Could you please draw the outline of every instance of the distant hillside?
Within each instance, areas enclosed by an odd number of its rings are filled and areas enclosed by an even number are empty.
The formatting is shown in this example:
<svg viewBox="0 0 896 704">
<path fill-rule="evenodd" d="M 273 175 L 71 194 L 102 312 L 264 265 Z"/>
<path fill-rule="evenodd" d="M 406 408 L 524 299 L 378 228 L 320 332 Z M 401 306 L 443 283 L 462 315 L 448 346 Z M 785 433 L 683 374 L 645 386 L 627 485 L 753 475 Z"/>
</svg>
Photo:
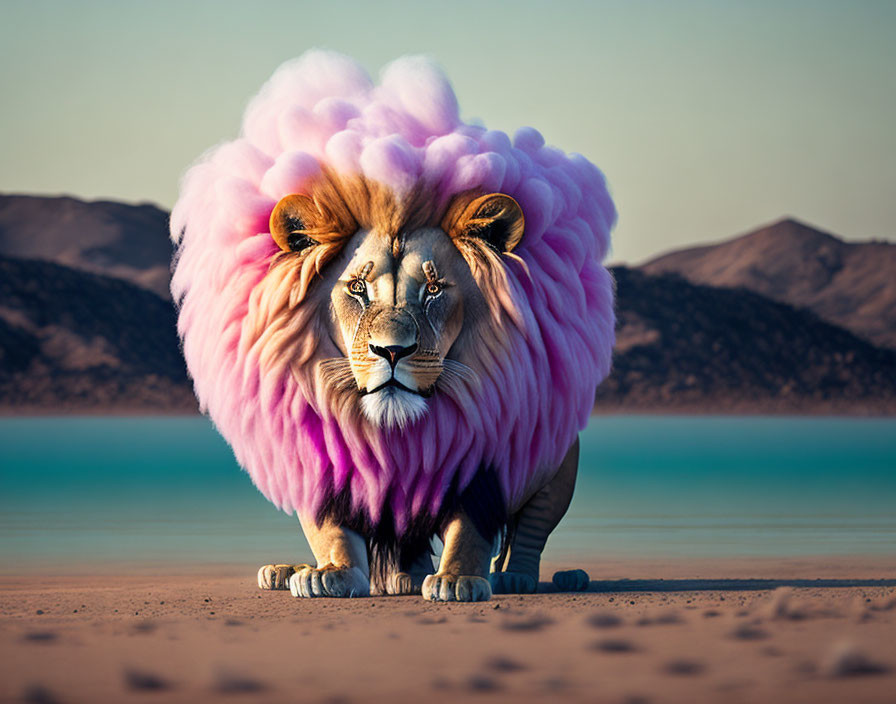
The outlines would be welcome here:
<svg viewBox="0 0 896 704">
<path fill-rule="evenodd" d="M 121 278 L 153 291 L 164 298 L 169 298 L 168 285 L 172 246 L 168 237 L 168 213 L 150 204 L 135 205 L 106 201 L 89 202 L 67 197 L 48 197 L 17 195 L 0 195 L 0 255 L 25 259 L 51 261 L 81 270 Z"/>
<path fill-rule="evenodd" d="M 776 300 L 811 309 L 825 320 L 844 327 L 878 345 L 896 349 L 896 244 L 873 242 L 857 243 L 847 242 L 792 219 L 786 219 L 750 233 L 722 243 L 677 251 L 654 259 L 639 268 L 649 274 L 676 273 L 695 283 L 729 287 L 742 287 Z"/>
<path fill-rule="evenodd" d="M 95 275 L 46 262 L 0 257 L 0 410 L 5 411 L 195 411 L 196 405 L 178 346 L 172 304 L 153 293 L 117 279 Z"/>
<path fill-rule="evenodd" d="M 878 348 L 843 329 L 824 322 L 809 311 L 796 309 L 747 291 L 695 285 L 673 275 L 652 276 L 641 271 L 616 266 L 618 333 L 612 376 L 598 389 L 596 410 L 732 412 L 763 413 L 775 412 L 824 413 L 896 413 L 896 351 Z"/>
<path fill-rule="evenodd" d="M 894 245 L 849 244 L 789 220 L 733 241 L 666 255 L 638 269 L 617 268 L 619 330 L 613 373 L 598 391 L 597 411 L 896 414 L 896 350 L 882 349 L 798 306 L 825 309 L 828 320 L 838 315 L 861 334 L 886 341 L 896 338 Z M 168 293 L 170 246 L 167 236 L 167 214 L 152 206 L 24 196 L 0 196 L 0 413 L 116 412 L 194 412 L 196 407 L 175 332 L 175 315 Z M 712 279 L 714 286 L 696 284 L 682 277 Z"/>
</svg>

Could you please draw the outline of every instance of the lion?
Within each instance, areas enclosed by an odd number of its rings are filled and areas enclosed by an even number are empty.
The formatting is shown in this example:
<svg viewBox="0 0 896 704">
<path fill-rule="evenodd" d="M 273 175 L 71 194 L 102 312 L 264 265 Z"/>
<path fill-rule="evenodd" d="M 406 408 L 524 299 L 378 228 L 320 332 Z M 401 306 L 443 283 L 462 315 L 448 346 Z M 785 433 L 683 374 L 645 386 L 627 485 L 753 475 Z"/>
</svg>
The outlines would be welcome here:
<svg viewBox="0 0 896 704">
<path fill-rule="evenodd" d="M 317 564 L 268 564 L 257 572 L 261 589 L 288 589 L 296 597 L 357 597 L 375 594 L 420 594 L 433 601 L 483 601 L 498 593 L 535 592 L 545 542 L 570 505 L 578 466 L 578 433 L 589 420 L 597 384 L 609 373 L 614 324 L 612 278 L 603 264 L 616 214 L 601 172 L 583 157 L 548 147 L 535 129 L 523 128 L 513 137 L 461 121 L 452 87 L 438 68 L 419 56 L 399 59 L 387 68 L 378 87 L 352 59 L 329 52 L 311 52 L 279 69 L 246 110 L 241 138 L 213 149 L 189 170 L 170 224 L 177 249 L 172 281 L 184 354 L 198 399 L 260 491 L 278 507 L 297 516 Z M 584 589 L 589 577 L 580 570 L 554 575 L 560 589 Z M 435 535 L 445 544 L 436 568 L 430 546 Z"/>
</svg>

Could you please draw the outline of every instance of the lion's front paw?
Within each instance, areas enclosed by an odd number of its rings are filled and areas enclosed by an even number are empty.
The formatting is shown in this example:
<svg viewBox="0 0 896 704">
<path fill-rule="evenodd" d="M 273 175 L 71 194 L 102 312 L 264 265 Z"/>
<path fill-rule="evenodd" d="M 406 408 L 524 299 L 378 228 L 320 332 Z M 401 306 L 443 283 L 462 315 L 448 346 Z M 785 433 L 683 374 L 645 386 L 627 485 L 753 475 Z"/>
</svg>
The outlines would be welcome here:
<svg viewBox="0 0 896 704">
<path fill-rule="evenodd" d="M 259 587 L 264 590 L 284 590 L 289 589 L 289 578 L 298 570 L 308 566 L 308 565 L 277 564 L 275 565 L 264 565 L 259 569 L 257 577 Z"/>
<path fill-rule="evenodd" d="M 537 586 L 537 580 L 531 576 L 527 574 L 516 572 L 495 572 L 490 575 L 490 582 L 493 592 L 497 594 L 524 594 L 535 593 Z"/>
<path fill-rule="evenodd" d="M 492 591 L 488 580 L 478 576 L 473 576 L 442 574 L 436 574 L 425 577 L 422 586 L 422 594 L 425 599 L 435 601 L 488 601 L 491 597 Z"/>
<path fill-rule="evenodd" d="M 294 597 L 336 597 L 345 598 L 370 596 L 369 578 L 359 567 L 338 567 L 331 564 L 320 568 L 306 566 L 292 575 L 289 580 L 289 588 Z"/>
</svg>

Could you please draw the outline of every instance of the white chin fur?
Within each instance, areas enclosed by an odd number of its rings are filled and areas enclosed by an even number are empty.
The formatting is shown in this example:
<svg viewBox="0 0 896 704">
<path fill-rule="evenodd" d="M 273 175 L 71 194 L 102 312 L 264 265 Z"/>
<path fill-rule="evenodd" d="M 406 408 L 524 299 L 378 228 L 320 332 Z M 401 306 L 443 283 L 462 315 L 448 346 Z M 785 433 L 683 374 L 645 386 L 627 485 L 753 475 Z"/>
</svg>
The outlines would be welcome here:
<svg viewBox="0 0 896 704">
<path fill-rule="evenodd" d="M 361 399 L 361 407 L 366 418 L 373 424 L 384 427 L 396 427 L 401 428 L 417 420 L 425 414 L 428 407 L 425 399 L 418 395 L 392 387 L 387 387 L 377 392 L 365 395 Z"/>
</svg>

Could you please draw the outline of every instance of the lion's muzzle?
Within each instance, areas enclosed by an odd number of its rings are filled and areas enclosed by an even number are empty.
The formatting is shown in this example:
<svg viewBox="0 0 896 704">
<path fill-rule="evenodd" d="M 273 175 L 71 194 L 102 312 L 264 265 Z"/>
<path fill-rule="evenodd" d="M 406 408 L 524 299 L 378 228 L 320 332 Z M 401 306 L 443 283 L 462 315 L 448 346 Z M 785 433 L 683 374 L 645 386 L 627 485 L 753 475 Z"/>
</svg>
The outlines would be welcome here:
<svg viewBox="0 0 896 704">
<path fill-rule="evenodd" d="M 396 306 L 372 303 L 359 323 L 356 336 L 352 366 L 362 403 L 362 409 L 369 420 L 380 425 L 402 425 L 423 415 L 426 411 L 426 402 L 441 371 L 441 363 L 438 356 L 428 352 L 415 316 L 408 306 Z"/>
</svg>

